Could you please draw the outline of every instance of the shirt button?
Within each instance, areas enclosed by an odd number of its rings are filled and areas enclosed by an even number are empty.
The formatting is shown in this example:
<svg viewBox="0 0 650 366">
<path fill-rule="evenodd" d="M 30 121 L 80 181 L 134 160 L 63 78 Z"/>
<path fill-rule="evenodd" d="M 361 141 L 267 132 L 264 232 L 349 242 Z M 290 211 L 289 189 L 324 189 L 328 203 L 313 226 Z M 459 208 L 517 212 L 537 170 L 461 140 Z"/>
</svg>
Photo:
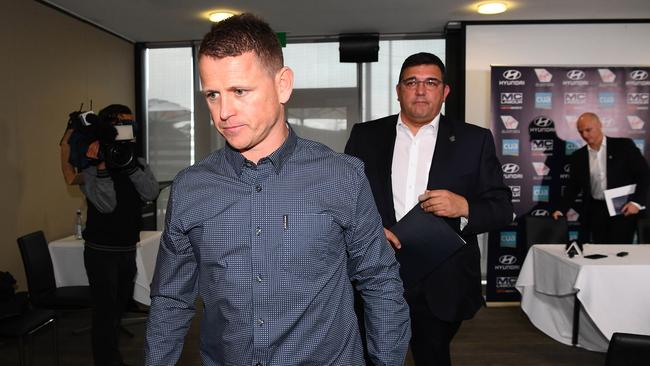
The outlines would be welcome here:
<svg viewBox="0 0 650 366">
<path fill-rule="evenodd" d="M 262 282 L 262 279 L 260 275 L 258 273 L 255 277 L 255 280 L 260 283 Z"/>
<path fill-rule="evenodd" d="M 262 326 L 264 323 L 265 322 L 261 319 L 257 319 L 256 322 L 258 326 Z"/>
<path fill-rule="evenodd" d="M 257 226 L 259 227 L 257 227 L 255 232 L 256 236 L 259 236 L 260 235 L 262 230 L 261 227 Z"/>
<path fill-rule="evenodd" d="M 262 187 L 259 185 L 258 184 L 255 188 L 256 192 L 260 192 L 262 191 Z"/>
</svg>

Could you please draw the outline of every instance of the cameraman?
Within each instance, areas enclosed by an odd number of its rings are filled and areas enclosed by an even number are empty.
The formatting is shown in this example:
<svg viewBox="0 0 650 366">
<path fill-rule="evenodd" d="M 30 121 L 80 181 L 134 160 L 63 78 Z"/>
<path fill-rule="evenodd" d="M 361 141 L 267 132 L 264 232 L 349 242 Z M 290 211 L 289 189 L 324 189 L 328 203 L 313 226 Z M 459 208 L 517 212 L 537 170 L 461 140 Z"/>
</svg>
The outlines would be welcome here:
<svg viewBox="0 0 650 366">
<path fill-rule="evenodd" d="M 132 296 L 134 287 L 136 246 L 142 224 L 141 211 L 145 202 L 155 200 L 158 194 L 158 183 L 143 158 L 134 158 L 126 165 L 118 168 L 104 160 L 106 144 L 100 135 L 99 140 L 90 143 L 85 154 L 91 164 L 80 170 L 70 163 L 71 148 L 68 141 L 75 132 L 70 126 L 65 134 L 61 144 L 61 163 L 66 184 L 79 185 L 87 200 L 87 220 L 83 235 L 85 241 L 84 262 L 93 298 L 92 332 L 92 346 L 95 365 L 124 365 L 118 347 L 118 337 L 121 318 Z M 133 123 L 133 114 L 127 106 L 112 104 L 101 110 L 98 116 L 98 123 L 110 122 L 109 130 L 113 124 Z M 114 140 L 117 133 L 113 127 L 112 137 Z"/>
</svg>

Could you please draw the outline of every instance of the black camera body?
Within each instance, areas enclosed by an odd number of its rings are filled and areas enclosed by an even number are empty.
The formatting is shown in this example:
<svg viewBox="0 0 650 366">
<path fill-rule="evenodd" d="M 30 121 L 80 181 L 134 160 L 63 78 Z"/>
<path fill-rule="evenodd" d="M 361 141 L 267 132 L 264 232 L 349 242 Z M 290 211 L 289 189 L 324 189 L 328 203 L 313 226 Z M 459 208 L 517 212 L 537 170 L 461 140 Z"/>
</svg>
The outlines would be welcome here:
<svg viewBox="0 0 650 366">
<path fill-rule="evenodd" d="M 104 161 L 109 169 L 123 169 L 136 163 L 135 148 L 135 124 L 134 120 L 104 119 L 100 118 L 91 111 L 84 112 L 77 111 L 70 113 L 67 128 L 74 130 L 68 142 L 71 149 L 69 162 L 80 171 L 90 166 L 98 164 L 100 161 Z M 86 156 L 89 146 L 97 140 L 100 146 L 98 159 L 91 159 Z"/>
</svg>

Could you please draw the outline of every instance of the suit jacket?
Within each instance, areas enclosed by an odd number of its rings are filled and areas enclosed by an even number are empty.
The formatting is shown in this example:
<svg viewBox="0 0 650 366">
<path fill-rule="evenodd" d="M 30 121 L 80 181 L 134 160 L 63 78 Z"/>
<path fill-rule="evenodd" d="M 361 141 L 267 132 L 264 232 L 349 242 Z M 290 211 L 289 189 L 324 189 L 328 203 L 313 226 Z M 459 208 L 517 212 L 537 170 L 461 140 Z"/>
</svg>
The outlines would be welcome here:
<svg viewBox="0 0 650 366">
<path fill-rule="evenodd" d="M 455 321 L 471 318 L 483 303 L 480 281 L 480 253 L 478 248 L 476 234 L 497 229 L 510 223 L 513 217 L 510 189 L 504 185 L 500 165 L 495 153 L 494 141 L 489 130 L 441 116 L 436 144 L 428 179 L 427 189 L 445 189 L 465 197 L 469 204 L 469 223 L 461 232 L 459 219 L 446 219 L 450 226 L 460 234 L 468 244 L 437 268 L 419 285 L 426 294 L 428 303 L 434 315 L 442 320 Z M 389 228 L 396 222 L 393 199 L 391 175 L 392 161 L 396 135 L 397 114 L 377 120 L 358 124 L 353 127 L 344 152 L 362 159 L 365 164 L 365 169 L 384 227 Z"/>
<path fill-rule="evenodd" d="M 607 181 L 607 189 L 609 189 L 631 184 L 637 184 L 635 192 L 629 200 L 645 206 L 648 186 L 648 166 L 643 156 L 631 139 L 623 138 L 607 137 L 606 143 L 607 155 L 606 171 Z M 561 203 L 560 210 L 565 213 L 571 206 L 579 193 L 583 192 L 583 213 L 589 212 L 589 206 L 593 200 L 591 193 L 589 163 L 588 146 L 586 145 L 572 153 L 570 160 L 570 178 Z M 584 224 L 589 225 L 588 216 L 584 214 L 580 216 Z"/>
</svg>

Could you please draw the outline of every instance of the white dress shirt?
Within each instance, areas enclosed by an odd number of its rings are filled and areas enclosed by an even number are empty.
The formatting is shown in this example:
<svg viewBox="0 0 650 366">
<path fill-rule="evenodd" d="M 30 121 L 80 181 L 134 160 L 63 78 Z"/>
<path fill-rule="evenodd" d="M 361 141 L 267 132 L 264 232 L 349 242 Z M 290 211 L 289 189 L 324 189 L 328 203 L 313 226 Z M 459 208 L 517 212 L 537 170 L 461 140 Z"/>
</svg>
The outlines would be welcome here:
<svg viewBox="0 0 650 366">
<path fill-rule="evenodd" d="M 409 127 L 402 121 L 400 113 L 396 127 L 396 137 L 393 155 L 391 176 L 394 206 L 396 217 L 398 221 L 418 203 L 418 196 L 424 193 L 426 189 L 432 160 L 437 138 L 440 115 L 436 116 L 431 122 L 421 127 L 414 137 Z"/>
<path fill-rule="evenodd" d="M 588 146 L 590 180 L 591 194 L 594 199 L 600 200 L 604 200 L 604 192 L 607 188 L 607 171 L 606 167 L 607 161 L 607 150 L 606 137 L 603 137 L 602 143 L 598 151 Z"/>
</svg>

